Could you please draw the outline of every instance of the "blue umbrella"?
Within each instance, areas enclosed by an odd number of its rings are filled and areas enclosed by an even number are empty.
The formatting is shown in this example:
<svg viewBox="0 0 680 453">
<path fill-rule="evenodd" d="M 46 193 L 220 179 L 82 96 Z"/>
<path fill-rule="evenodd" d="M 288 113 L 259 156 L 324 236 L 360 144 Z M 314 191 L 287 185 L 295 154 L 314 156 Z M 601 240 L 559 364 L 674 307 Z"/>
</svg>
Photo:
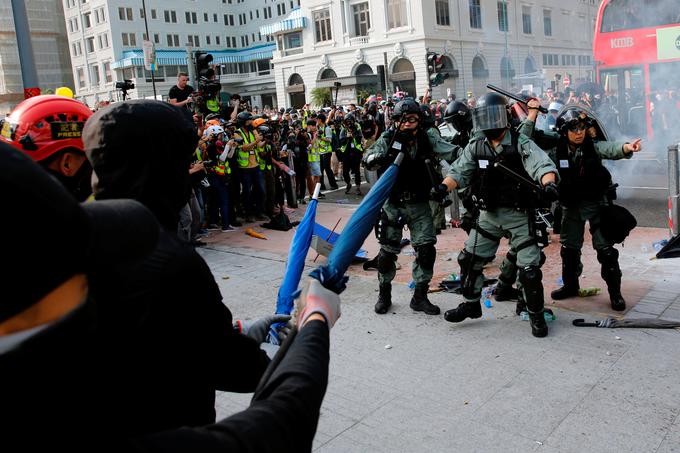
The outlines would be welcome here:
<svg viewBox="0 0 680 453">
<path fill-rule="evenodd" d="M 394 162 L 379 178 L 353 214 L 337 240 L 325 264 L 312 271 L 310 275 L 320 281 L 326 288 L 339 294 L 345 289 L 348 278 L 344 275 L 358 250 L 372 230 L 376 219 L 383 205 L 389 196 L 398 174 L 398 167 L 403 159 L 403 153 L 399 153 Z"/>
<path fill-rule="evenodd" d="M 313 195 L 309 203 L 306 211 L 296 230 L 290 245 L 289 250 L 284 277 L 278 292 L 276 308 L 276 314 L 291 314 L 294 304 L 294 296 L 298 292 L 298 287 L 304 267 L 306 256 L 311 243 L 315 222 L 317 204 L 321 185 L 317 184 Z M 270 328 L 270 341 L 278 345 L 278 338 L 277 329 L 283 324 L 277 323 Z"/>
</svg>

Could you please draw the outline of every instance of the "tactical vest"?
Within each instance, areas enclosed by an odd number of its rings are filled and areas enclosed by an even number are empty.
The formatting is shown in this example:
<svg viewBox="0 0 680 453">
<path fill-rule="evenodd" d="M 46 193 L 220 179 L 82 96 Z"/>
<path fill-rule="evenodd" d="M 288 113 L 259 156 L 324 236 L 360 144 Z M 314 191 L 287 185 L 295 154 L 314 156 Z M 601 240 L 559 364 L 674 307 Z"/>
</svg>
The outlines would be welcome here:
<svg viewBox="0 0 680 453">
<path fill-rule="evenodd" d="M 496 163 L 500 163 L 529 180 L 534 180 L 526 171 L 523 164 L 523 157 L 518 148 L 519 134 L 512 129 L 507 132 L 511 134 L 511 145 L 503 145 L 503 151 L 498 155 L 485 140 L 481 139 L 473 142 L 472 156 L 476 163 L 477 170 L 470 184 L 471 197 L 482 210 L 491 211 L 501 207 L 520 209 L 530 208 L 535 197 L 530 190 L 502 172 L 493 165 Z"/>
<path fill-rule="evenodd" d="M 566 139 L 561 138 L 557 146 L 556 163 L 560 176 L 559 190 L 561 202 L 568 207 L 576 205 L 581 201 L 596 201 L 603 200 L 612 182 L 611 174 L 602 164 L 602 160 L 595 150 L 593 142 L 587 137 L 577 153 L 571 153 Z"/>
<path fill-rule="evenodd" d="M 419 131 L 414 142 L 409 146 L 417 146 L 415 157 L 411 157 L 411 152 L 404 152 L 404 159 L 399 167 L 396 181 L 389 198 L 391 202 L 402 203 L 410 203 L 425 202 L 429 201 L 432 188 L 431 180 L 425 160 L 428 159 L 433 162 L 437 160 L 435 156 L 427 134 L 423 131 Z M 387 135 L 386 140 L 391 141 L 391 135 Z"/>
<path fill-rule="evenodd" d="M 237 155 L 237 163 L 239 168 L 247 168 L 249 163 L 249 158 L 250 152 L 243 150 L 242 146 L 238 148 Z M 237 129 L 237 131 L 244 141 L 244 144 L 249 144 L 254 142 L 255 138 L 254 134 L 250 131 L 245 131 L 242 129 Z M 260 161 L 258 149 L 256 147 L 253 152 L 255 152 L 258 163 Z"/>
</svg>

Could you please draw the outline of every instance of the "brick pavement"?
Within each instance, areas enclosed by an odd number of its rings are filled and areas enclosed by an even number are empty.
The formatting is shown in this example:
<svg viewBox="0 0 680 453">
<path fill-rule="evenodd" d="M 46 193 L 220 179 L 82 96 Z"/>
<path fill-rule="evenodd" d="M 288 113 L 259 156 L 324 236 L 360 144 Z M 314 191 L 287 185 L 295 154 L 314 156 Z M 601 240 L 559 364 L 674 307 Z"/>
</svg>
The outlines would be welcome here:
<svg viewBox="0 0 680 453">
<path fill-rule="evenodd" d="M 550 324 L 551 333 L 545 340 L 532 338 L 528 324 L 515 317 L 513 303 L 495 303 L 480 319 L 451 325 L 442 319 L 412 312 L 407 306 L 411 293 L 407 287 L 410 256 L 399 256 L 402 267 L 395 289 L 393 311 L 381 317 L 371 311 L 377 295 L 376 276 L 353 267 L 347 291 L 342 296 L 344 313 L 332 333 L 330 380 L 313 449 L 319 452 L 528 452 L 680 452 L 680 354 L 680 331 L 665 330 L 574 328 L 572 319 L 612 314 L 604 300 L 576 300 L 573 306 L 556 306 L 557 320 Z M 284 269 L 286 252 L 292 233 L 263 230 L 269 241 L 253 239 L 240 232 L 215 234 L 209 246 L 200 251 L 211 267 L 230 309 L 238 317 L 256 317 L 272 312 Z M 642 245 L 658 240 L 663 231 L 638 229 L 622 250 L 624 291 L 637 288 L 637 293 L 625 292 L 631 306 L 628 317 L 654 316 L 669 319 L 678 316 L 680 287 L 675 281 L 680 260 L 650 260 Z M 451 238 L 441 236 L 437 271 L 440 276 L 448 274 L 461 240 L 455 231 Z M 218 416 L 226 416 L 247 406 L 251 395 L 218 394 Z M 352 208 L 319 205 L 319 223 L 332 226 L 340 215 L 345 223 Z M 455 307 L 461 300 L 459 296 L 435 292 L 430 298 L 444 310 Z M 589 271 L 586 278 L 596 282 L 600 272 L 591 259 L 584 264 Z M 555 284 L 552 275 L 546 278 L 546 291 Z M 371 254 L 377 250 L 370 240 L 365 244 Z M 315 253 L 308 254 L 307 264 L 310 270 Z M 631 279 L 645 283 L 635 287 Z"/>
</svg>

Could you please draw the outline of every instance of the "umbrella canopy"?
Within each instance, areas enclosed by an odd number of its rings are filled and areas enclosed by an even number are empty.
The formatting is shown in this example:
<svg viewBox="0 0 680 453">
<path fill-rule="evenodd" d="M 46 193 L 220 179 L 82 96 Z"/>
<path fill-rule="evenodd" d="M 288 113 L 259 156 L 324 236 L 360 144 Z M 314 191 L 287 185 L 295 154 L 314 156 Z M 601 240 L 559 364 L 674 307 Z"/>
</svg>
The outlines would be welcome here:
<svg viewBox="0 0 680 453">
<path fill-rule="evenodd" d="M 372 230 L 376 219 L 383 205 L 387 199 L 396 180 L 398 172 L 398 167 L 403 159 L 403 154 L 399 153 L 393 164 L 387 169 L 373 186 L 349 220 L 335 244 L 326 264 L 315 269 L 310 275 L 320 281 L 326 288 L 340 294 L 345 288 L 347 279 L 344 275 L 352 261 L 354 256 Z"/>
<path fill-rule="evenodd" d="M 316 211 L 320 189 L 320 184 L 317 184 L 314 193 L 306 211 L 296 230 L 290 245 L 289 250 L 284 277 L 278 292 L 276 311 L 277 314 L 289 314 L 292 312 L 294 301 L 293 295 L 297 292 L 304 266 L 306 256 L 310 247 L 315 223 Z"/>
<path fill-rule="evenodd" d="M 596 320 L 593 322 L 587 322 L 583 319 L 577 319 L 572 322 L 574 326 L 585 327 L 618 328 L 676 328 L 680 327 L 680 321 L 669 321 L 652 318 L 630 319 L 625 319 L 621 320 L 612 318 L 606 318 L 603 320 Z"/>
<path fill-rule="evenodd" d="M 680 235 L 676 235 L 656 254 L 656 258 L 660 259 L 665 258 L 675 258 L 680 257 Z"/>
</svg>

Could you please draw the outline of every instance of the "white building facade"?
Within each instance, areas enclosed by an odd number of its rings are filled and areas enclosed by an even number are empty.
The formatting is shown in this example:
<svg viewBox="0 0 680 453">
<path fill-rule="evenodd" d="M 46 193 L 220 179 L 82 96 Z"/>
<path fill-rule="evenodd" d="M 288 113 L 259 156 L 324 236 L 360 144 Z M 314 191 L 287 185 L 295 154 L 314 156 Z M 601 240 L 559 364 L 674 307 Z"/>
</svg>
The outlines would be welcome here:
<svg viewBox="0 0 680 453">
<path fill-rule="evenodd" d="M 261 26 L 281 20 L 294 8 L 299 6 L 299 0 L 146 0 L 144 11 L 141 0 L 62 0 L 72 64 L 76 95 L 93 107 L 98 101 L 121 100 L 121 92 L 115 88 L 116 81 L 131 80 L 136 88 L 127 92 L 130 98 L 153 98 L 152 74 L 144 68 L 142 44 L 147 39 L 144 20 L 145 10 L 149 33 L 148 39 L 155 45 L 157 69 L 154 73 L 157 99 L 166 99 L 170 88 L 176 83 L 178 72 L 190 72 L 191 51 L 204 51 L 213 55 L 224 97 L 237 93 L 259 107 L 277 105 L 274 77 L 271 68 L 271 61 L 275 45 L 272 37 L 262 36 L 259 31 Z"/>
<path fill-rule="evenodd" d="M 52 0 L 27 0 L 25 1 L 39 85 L 43 92 L 53 92 L 57 88 L 63 86 L 72 86 L 71 66 L 66 37 L 62 7 Z M 11 0 L 0 0 L 0 112 L 4 113 L 9 111 L 17 104 L 24 99 L 22 76 L 17 46 L 16 29 L 14 24 Z"/>
<path fill-rule="evenodd" d="M 275 38 L 277 46 L 273 60 L 279 106 L 298 107 L 310 101 L 313 88 L 333 88 L 333 98 L 339 82 L 338 103 L 352 103 L 369 94 L 404 91 L 413 96 L 421 96 L 428 86 L 427 51 L 442 54 L 448 79 L 433 89 L 433 98 L 445 98 L 449 92 L 461 98 L 471 94 L 478 96 L 486 92 L 486 84 L 491 83 L 516 91 L 528 89 L 537 93 L 550 86 L 562 91 L 565 87 L 566 78 L 571 86 L 593 78 L 592 40 L 598 0 L 585 0 L 304 0 L 300 11 L 294 12 L 295 21 L 286 21 L 279 27 L 263 27 L 260 31 Z"/>
</svg>

